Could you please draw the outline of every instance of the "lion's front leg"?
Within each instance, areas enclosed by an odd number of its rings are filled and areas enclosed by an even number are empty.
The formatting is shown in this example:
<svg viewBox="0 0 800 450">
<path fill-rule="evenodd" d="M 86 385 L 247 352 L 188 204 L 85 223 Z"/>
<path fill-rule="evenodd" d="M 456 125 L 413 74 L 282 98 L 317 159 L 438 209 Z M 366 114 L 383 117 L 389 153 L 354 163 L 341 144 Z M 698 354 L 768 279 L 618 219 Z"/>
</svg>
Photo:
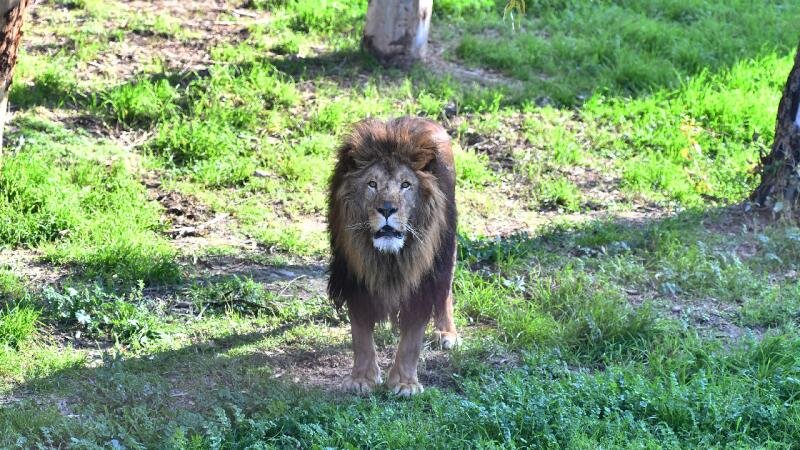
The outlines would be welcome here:
<svg viewBox="0 0 800 450">
<path fill-rule="evenodd" d="M 423 386 L 419 383 L 417 375 L 417 368 L 424 337 L 427 321 L 416 321 L 410 324 L 404 324 L 401 317 L 401 335 L 396 354 L 394 363 L 389 372 L 387 383 L 390 389 L 396 394 L 407 397 L 424 392 Z"/>
<path fill-rule="evenodd" d="M 374 322 L 365 323 L 359 320 L 353 320 L 351 314 L 351 330 L 354 355 L 354 362 L 351 374 L 346 376 L 343 381 L 343 388 L 348 391 L 365 394 L 372 392 L 376 386 L 382 382 L 380 369 L 377 364 L 375 346 L 373 338 L 374 326 Z"/>
</svg>

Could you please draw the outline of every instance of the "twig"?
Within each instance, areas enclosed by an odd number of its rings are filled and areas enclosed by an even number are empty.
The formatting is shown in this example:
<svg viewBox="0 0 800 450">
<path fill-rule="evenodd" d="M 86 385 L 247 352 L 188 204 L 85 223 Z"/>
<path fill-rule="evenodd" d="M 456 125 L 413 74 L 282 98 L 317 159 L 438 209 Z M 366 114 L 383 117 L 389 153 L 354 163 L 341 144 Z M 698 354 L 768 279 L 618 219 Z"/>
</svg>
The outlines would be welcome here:
<svg viewBox="0 0 800 450">
<path fill-rule="evenodd" d="M 258 14 L 248 11 L 240 9 L 235 9 L 231 12 L 235 15 L 253 18 L 258 18 L 259 16 Z"/>
<path fill-rule="evenodd" d="M 305 277 L 307 276 L 305 275 L 301 275 L 297 277 L 288 282 L 281 290 L 278 294 L 277 296 L 279 297 L 283 296 L 283 293 L 296 281 Z"/>
<path fill-rule="evenodd" d="M 241 9 L 233 9 L 217 7 L 218 8 L 213 8 L 214 11 L 222 13 L 229 13 L 235 16 L 240 16 L 252 18 L 257 18 L 260 16 L 256 13 Z"/>
<path fill-rule="evenodd" d="M 165 233 L 173 238 L 177 238 L 185 236 L 195 236 L 199 234 L 202 230 L 211 226 L 227 218 L 231 214 L 227 213 L 223 213 L 218 215 L 212 219 L 206 222 L 196 226 L 191 226 L 175 228 L 169 230 Z"/>
</svg>

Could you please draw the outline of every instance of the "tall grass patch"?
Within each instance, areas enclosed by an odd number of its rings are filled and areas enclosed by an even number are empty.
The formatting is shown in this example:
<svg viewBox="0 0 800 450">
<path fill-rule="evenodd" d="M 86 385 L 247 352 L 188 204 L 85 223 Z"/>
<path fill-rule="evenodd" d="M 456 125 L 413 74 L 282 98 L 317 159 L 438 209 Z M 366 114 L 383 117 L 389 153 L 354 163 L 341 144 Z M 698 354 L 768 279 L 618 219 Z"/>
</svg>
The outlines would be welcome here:
<svg viewBox="0 0 800 450">
<path fill-rule="evenodd" d="M 84 267 L 88 276 L 118 277 L 123 280 L 170 281 L 178 278 L 178 270 L 174 260 L 175 252 L 158 233 L 161 228 L 159 207 L 148 200 L 143 187 L 120 159 L 116 158 L 99 144 L 85 137 L 67 134 L 53 124 L 22 121 L 17 122 L 25 139 L 22 148 L 5 158 L 0 174 L 0 244 L 16 246 L 44 246 L 47 258 L 57 263 L 74 263 Z M 101 152 L 94 154 L 85 150 L 96 146 Z"/>
<path fill-rule="evenodd" d="M 622 174 L 622 189 L 655 199 L 676 201 L 686 206 L 700 206 L 709 202 L 728 203 L 745 198 L 757 183 L 753 172 L 761 153 L 767 149 L 774 132 L 775 109 L 780 97 L 780 89 L 791 66 L 791 58 L 772 54 L 756 60 L 737 63 L 731 69 L 715 74 L 704 72 L 674 91 L 662 91 L 650 96 L 629 100 L 598 95 L 590 99 L 581 111 L 582 118 L 593 126 L 591 152 L 614 158 L 617 168 Z"/>
<path fill-rule="evenodd" d="M 39 323 L 40 311 L 29 305 L 19 304 L 12 307 L 6 305 L 5 310 L 0 310 L 0 346 L 6 346 L 14 348 L 18 348 L 36 332 Z"/>
<path fill-rule="evenodd" d="M 114 119 L 121 123 L 131 126 L 135 125 L 148 127 L 161 118 L 170 116 L 176 112 L 177 106 L 175 102 L 178 96 L 176 89 L 165 79 L 153 82 L 147 79 L 142 79 L 115 87 L 102 94 L 103 105 L 108 109 Z"/>
<path fill-rule="evenodd" d="M 469 318 L 496 324 L 502 336 L 512 347 L 525 348 L 537 347 L 542 348 L 559 347 L 590 358 L 601 358 L 605 351 L 620 349 L 628 344 L 636 344 L 659 336 L 655 315 L 646 307 L 634 308 L 628 304 L 616 287 L 599 280 L 593 281 L 584 273 L 568 267 L 559 272 L 549 275 L 540 275 L 530 279 L 518 274 L 507 276 L 499 275 L 485 276 L 466 270 L 457 271 L 454 289 L 461 305 L 460 311 Z"/>
</svg>

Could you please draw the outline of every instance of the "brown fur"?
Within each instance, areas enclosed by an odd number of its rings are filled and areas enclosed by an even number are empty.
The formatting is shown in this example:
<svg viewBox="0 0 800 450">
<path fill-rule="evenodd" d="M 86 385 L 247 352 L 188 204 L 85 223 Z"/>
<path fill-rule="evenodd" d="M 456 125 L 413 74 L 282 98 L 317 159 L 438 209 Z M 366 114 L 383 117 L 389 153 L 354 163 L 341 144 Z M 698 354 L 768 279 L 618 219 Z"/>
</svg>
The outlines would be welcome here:
<svg viewBox="0 0 800 450">
<path fill-rule="evenodd" d="M 417 367 L 426 326 L 435 311 L 437 333 L 444 348 L 450 348 L 459 341 L 453 320 L 452 285 L 456 245 L 455 170 L 449 137 L 441 126 L 433 122 L 416 118 L 400 118 L 386 122 L 367 120 L 356 125 L 339 150 L 338 159 L 330 185 L 328 219 L 332 253 L 328 293 L 337 306 L 347 305 L 353 340 L 354 362 L 352 371 L 343 381 L 344 389 L 367 394 L 382 380 L 376 357 L 373 335 L 375 322 L 389 318 L 398 324 L 401 334 L 394 363 L 386 381 L 395 393 L 405 396 L 414 395 L 424 391 L 417 377 Z M 378 232 L 392 219 L 407 232 L 403 245 L 389 252 L 376 249 Z"/>
<path fill-rule="evenodd" d="M 338 306 L 348 302 L 348 307 L 363 310 L 366 319 L 383 320 L 399 311 L 402 302 L 409 300 L 427 276 L 432 276 L 436 265 L 442 266 L 444 279 L 436 280 L 449 286 L 452 279 L 452 256 L 455 249 L 455 236 L 454 163 L 449 137 L 439 125 L 423 119 L 401 118 L 386 122 L 371 120 L 362 121 L 356 125 L 339 150 L 338 159 L 330 185 L 328 219 L 332 253 L 329 293 Z M 380 164 L 391 169 L 401 165 L 411 168 L 419 180 L 419 201 L 415 208 L 413 223 L 421 239 L 410 239 L 399 254 L 382 254 L 373 247 L 367 231 L 349 230 L 348 224 L 363 221 L 363 211 L 351 185 L 360 172 L 375 164 Z M 359 304 L 365 293 L 369 298 L 369 305 Z M 349 283 L 359 286 L 343 286 Z"/>
</svg>

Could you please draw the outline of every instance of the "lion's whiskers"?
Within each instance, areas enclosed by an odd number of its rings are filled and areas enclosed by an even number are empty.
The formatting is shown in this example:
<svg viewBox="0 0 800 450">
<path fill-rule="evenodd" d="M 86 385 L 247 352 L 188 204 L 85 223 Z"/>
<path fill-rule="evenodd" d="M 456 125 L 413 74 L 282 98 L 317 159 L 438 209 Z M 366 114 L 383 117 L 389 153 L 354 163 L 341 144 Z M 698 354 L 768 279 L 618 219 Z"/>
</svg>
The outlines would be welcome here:
<svg viewBox="0 0 800 450">
<path fill-rule="evenodd" d="M 369 222 L 358 222 L 346 226 L 347 231 L 348 230 L 356 230 L 365 229 L 369 228 Z"/>
<path fill-rule="evenodd" d="M 406 230 L 411 233 L 413 237 L 417 239 L 418 241 L 422 242 L 422 240 L 417 230 L 411 225 L 407 223 L 405 225 Z"/>
</svg>

